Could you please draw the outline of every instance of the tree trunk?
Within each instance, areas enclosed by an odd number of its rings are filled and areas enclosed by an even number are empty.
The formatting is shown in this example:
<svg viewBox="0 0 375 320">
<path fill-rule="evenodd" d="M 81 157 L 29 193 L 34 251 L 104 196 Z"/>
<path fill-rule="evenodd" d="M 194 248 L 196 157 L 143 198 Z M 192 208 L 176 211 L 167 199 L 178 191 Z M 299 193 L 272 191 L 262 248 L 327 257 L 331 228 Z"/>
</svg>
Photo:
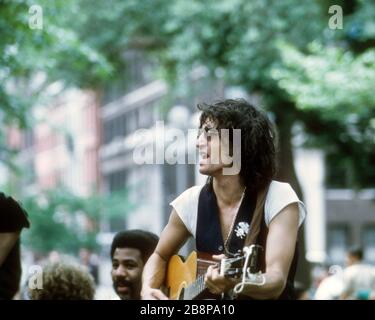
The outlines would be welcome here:
<svg viewBox="0 0 375 320">
<path fill-rule="evenodd" d="M 278 170 L 276 178 L 278 181 L 289 182 L 301 200 L 303 200 L 302 190 L 297 177 L 294 165 L 294 159 L 292 143 L 292 129 L 294 122 L 294 106 L 287 103 L 284 105 L 286 106 L 278 104 L 275 111 L 275 118 L 278 134 L 278 147 L 277 158 Z M 299 232 L 298 239 L 298 249 L 299 253 L 298 266 L 295 280 L 301 283 L 305 288 L 309 288 L 311 284 L 311 267 L 306 258 L 305 236 L 304 227 L 302 226 Z"/>
</svg>

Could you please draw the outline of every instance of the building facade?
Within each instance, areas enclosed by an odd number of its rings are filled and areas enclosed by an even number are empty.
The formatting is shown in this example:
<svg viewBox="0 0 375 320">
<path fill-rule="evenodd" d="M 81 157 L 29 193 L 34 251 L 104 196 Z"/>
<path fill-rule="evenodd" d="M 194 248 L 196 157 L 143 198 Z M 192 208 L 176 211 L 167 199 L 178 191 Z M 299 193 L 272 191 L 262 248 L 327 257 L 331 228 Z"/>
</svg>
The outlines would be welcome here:
<svg viewBox="0 0 375 320">
<path fill-rule="evenodd" d="M 94 93 L 77 90 L 70 90 L 54 100 L 52 106 L 36 109 L 35 120 L 36 124 L 26 131 L 11 128 L 8 132 L 8 144 L 13 148 L 19 150 L 17 157 L 17 164 L 20 171 L 19 178 L 12 176 L 10 180 L 14 181 L 14 191 L 24 195 L 36 195 L 41 191 L 53 189 L 59 186 L 64 186 L 79 196 L 87 196 L 98 189 L 100 185 L 100 177 L 98 157 L 98 151 L 100 144 L 99 106 Z"/>
<path fill-rule="evenodd" d="M 181 97 L 171 97 L 167 85 L 161 80 L 152 81 L 135 89 L 101 108 L 101 120 L 103 128 L 103 141 L 100 151 L 100 165 L 103 182 L 102 189 L 106 194 L 125 188 L 129 191 L 129 201 L 134 204 L 133 209 L 129 212 L 124 213 L 124 219 L 107 222 L 106 232 L 113 232 L 125 228 L 138 228 L 148 230 L 159 234 L 167 222 L 171 209 L 168 203 L 185 190 L 198 182 L 197 170 L 195 164 L 185 164 L 169 163 L 163 157 L 163 163 L 157 162 L 155 158 L 148 164 L 139 164 L 134 159 L 134 152 L 140 147 L 153 150 L 155 155 L 158 142 L 163 144 L 163 152 L 173 141 L 169 140 L 171 131 L 175 129 L 181 129 L 186 134 L 189 128 L 197 128 L 197 117 L 195 107 L 197 102 L 211 100 L 223 96 L 222 86 L 207 79 L 204 69 L 193 72 L 191 84 L 193 89 L 189 94 Z M 186 142 L 183 152 L 187 155 L 190 149 L 195 148 L 195 144 L 189 147 Z M 163 133 L 159 129 L 159 125 L 163 125 Z"/>
<path fill-rule="evenodd" d="M 347 247 L 358 245 L 362 246 L 364 253 L 364 259 L 368 262 L 375 264 L 375 189 L 366 189 L 359 192 L 347 189 L 328 189 L 326 192 L 326 213 L 327 253 L 332 263 L 339 264 L 344 264 Z"/>
</svg>

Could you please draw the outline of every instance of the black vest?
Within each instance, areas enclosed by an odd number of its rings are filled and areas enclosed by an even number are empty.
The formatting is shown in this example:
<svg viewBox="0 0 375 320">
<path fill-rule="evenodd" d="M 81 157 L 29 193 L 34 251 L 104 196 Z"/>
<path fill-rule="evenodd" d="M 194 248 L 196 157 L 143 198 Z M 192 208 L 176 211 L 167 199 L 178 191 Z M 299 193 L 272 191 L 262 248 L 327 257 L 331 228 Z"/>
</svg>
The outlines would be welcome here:
<svg viewBox="0 0 375 320">
<path fill-rule="evenodd" d="M 196 247 L 198 252 L 204 252 L 214 254 L 220 254 L 225 253 L 224 240 L 222 236 L 219 217 L 219 213 L 216 196 L 210 184 L 206 184 L 202 189 L 199 196 L 196 235 Z M 257 195 L 251 192 L 244 191 L 245 193 L 230 234 L 227 246 L 229 252 L 234 253 L 241 252 L 244 245 L 247 230 L 251 225 L 251 221 L 255 208 Z M 298 245 L 296 244 L 293 260 L 288 274 L 286 287 L 278 299 L 282 300 L 295 299 L 294 282 L 298 258 Z M 263 217 L 261 227 L 257 242 L 260 245 L 265 249 L 267 234 L 268 230 Z M 265 253 L 260 260 L 260 270 L 265 273 Z M 248 296 L 246 299 L 250 299 Z"/>
</svg>

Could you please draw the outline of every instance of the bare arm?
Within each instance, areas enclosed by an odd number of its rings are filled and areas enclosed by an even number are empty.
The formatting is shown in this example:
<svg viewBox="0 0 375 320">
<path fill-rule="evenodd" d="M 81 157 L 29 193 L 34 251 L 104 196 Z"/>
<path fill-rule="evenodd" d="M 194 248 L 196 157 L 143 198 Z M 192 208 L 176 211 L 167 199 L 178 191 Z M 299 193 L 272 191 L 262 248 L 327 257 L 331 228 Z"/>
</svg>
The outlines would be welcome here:
<svg viewBox="0 0 375 320">
<path fill-rule="evenodd" d="M 0 267 L 1 267 L 3 263 L 19 237 L 19 232 L 13 232 L 11 233 L 0 233 Z"/>
<path fill-rule="evenodd" d="M 298 212 L 298 205 L 294 203 L 284 208 L 270 223 L 269 228 L 266 245 L 266 271 L 264 275 L 266 279 L 266 283 L 262 286 L 246 285 L 243 291 L 244 294 L 256 299 L 277 299 L 285 288 L 288 274 L 294 254 L 297 239 L 299 215 Z"/>
<path fill-rule="evenodd" d="M 142 299 L 165 299 L 164 294 L 159 289 L 164 282 L 167 264 L 168 261 L 173 254 L 175 254 L 188 238 L 190 234 L 174 209 L 173 209 L 168 223 L 161 234 L 160 239 L 154 253 L 151 255 L 144 268 L 142 278 L 142 291 L 141 293 Z"/>
</svg>

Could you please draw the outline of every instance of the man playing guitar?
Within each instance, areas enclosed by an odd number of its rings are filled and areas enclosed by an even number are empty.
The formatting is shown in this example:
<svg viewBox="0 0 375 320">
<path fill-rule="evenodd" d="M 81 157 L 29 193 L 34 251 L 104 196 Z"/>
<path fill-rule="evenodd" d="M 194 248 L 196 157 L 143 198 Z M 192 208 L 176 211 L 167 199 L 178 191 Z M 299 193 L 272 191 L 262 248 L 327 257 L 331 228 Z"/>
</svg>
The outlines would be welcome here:
<svg viewBox="0 0 375 320">
<path fill-rule="evenodd" d="M 194 236 L 198 252 L 210 252 L 217 261 L 230 253 L 238 253 L 247 242 L 263 245 L 265 253 L 261 269 L 265 280 L 264 285 L 259 286 L 248 283 L 244 285 L 241 296 L 250 299 L 293 299 L 293 285 L 297 259 L 297 234 L 306 214 L 304 206 L 288 183 L 284 183 L 273 180 L 275 172 L 275 136 L 273 127 L 265 114 L 247 102 L 242 100 L 223 100 L 211 105 L 203 104 L 197 106 L 201 110 L 200 127 L 196 145 L 201 157 L 199 164 L 200 173 L 208 176 L 207 184 L 200 186 L 195 186 L 186 190 L 171 203 L 172 211 L 167 225 L 161 234 L 158 245 L 145 266 L 143 274 L 142 299 L 168 299 L 160 289 L 165 281 L 168 261 L 180 248 L 190 236 Z M 219 269 L 215 264 L 208 267 L 204 280 L 206 287 L 214 294 L 228 293 L 241 280 L 228 278 L 220 274 Z M 238 143 L 233 137 L 236 129 L 240 129 L 240 163 L 230 163 Z M 241 169 L 235 174 L 225 174 L 225 169 L 232 165 Z M 223 139 L 224 132 L 229 132 L 230 139 Z"/>
</svg>

